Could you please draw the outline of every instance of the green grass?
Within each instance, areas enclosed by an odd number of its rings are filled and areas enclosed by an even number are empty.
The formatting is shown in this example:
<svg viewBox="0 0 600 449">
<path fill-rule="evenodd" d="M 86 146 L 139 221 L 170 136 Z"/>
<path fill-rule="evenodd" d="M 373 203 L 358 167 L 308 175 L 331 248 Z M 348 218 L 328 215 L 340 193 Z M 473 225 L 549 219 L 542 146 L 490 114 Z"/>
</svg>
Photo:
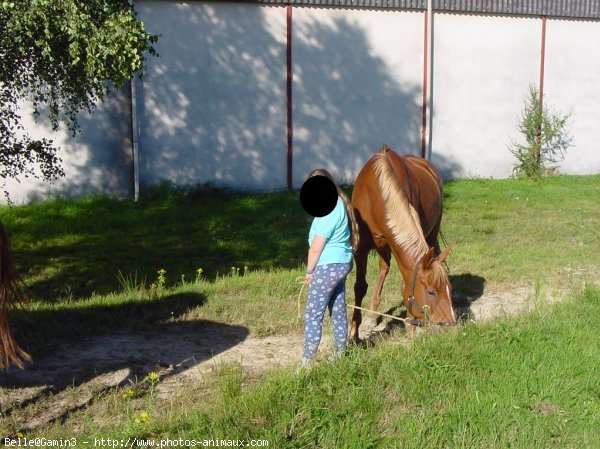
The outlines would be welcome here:
<svg viewBox="0 0 600 449">
<path fill-rule="evenodd" d="M 501 448 L 600 447 L 600 435 L 596 431 L 600 423 L 600 348 L 596 330 L 600 324 L 600 290 L 591 288 L 570 301 L 520 317 L 482 326 L 466 325 L 454 333 L 420 337 L 409 348 L 384 346 L 370 351 L 355 350 L 349 357 L 301 375 L 286 373 L 271 377 L 268 381 L 237 395 L 233 401 L 220 401 L 173 427 L 156 426 L 157 434 L 209 435 L 269 439 L 274 447 L 313 447 L 328 448 L 351 447 Z"/>
<path fill-rule="evenodd" d="M 114 438 L 184 439 L 201 438 L 269 440 L 269 448 L 463 448 L 468 449 L 523 448 L 600 448 L 600 381 L 600 347 L 597 332 L 600 322 L 600 288 L 589 287 L 575 296 L 551 307 L 542 302 L 534 312 L 481 325 L 468 324 L 449 331 L 421 336 L 408 345 L 380 345 L 370 349 L 352 348 L 348 356 L 333 363 L 323 363 L 311 370 L 298 373 L 288 370 L 273 373 L 261 382 L 242 389 L 243 375 L 236 367 L 226 366 L 221 369 L 219 378 L 200 403 L 183 399 L 180 408 L 162 408 L 151 401 L 143 404 L 150 417 L 147 423 L 134 424 L 136 413 L 123 411 L 124 400 L 120 406 L 122 421 L 105 428 L 99 420 L 72 419 L 78 423 L 78 434 L 105 436 L 109 434 Z M 74 425 L 69 422 L 46 430 L 44 435 L 56 437 L 70 435 Z"/>
<path fill-rule="evenodd" d="M 46 302 L 108 294 L 121 289 L 117 274 L 152 283 L 161 267 L 167 271 L 167 286 L 179 283 L 183 274 L 189 282 L 201 266 L 205 278 L 211 280 L 230 273 L 232 267 L 260 270 L 298 269 L 305 261 L 307 245 L 306 238 L 309 221 L 301 207 L 296 193 L 242 194 L 222 190 L 204 189 L 183 192 L 164 187 L 136 203 L 100 197 L 71 201 L 57 200 L 20 207 L 0 207 L 0 216 L 11 238 L 18 264 L 32 298 Z M 574 270 L 591 271 L 597 264 L 596 250 L 600 245 L 600 234 L 594 229 L 600 209 L 597 200 L 600 196 L 600 175 L 592 176 L 556 176 L 538 182 L 522 179 L 498 180 L 464 180 L 447 183 L 445 189 L 445 213 L 442 226 L 444 238 L 454 247 L 448 262 L 452 273 L 461 285 L 474 282 L 473 275 L 489 285 L 530 284 L 532 279 L 551 278 Z"/>
<path fill-rule="evenodd" d="M 31 297 L 45 301 L 59 301 L 69 296 L 80 297 L 110 293 L 119 289 L 118 273 L 152 282 L 160 268 L 167 270 L 167 283 L 171 285 L 180 281 L 183 274 L 188 280 L 194 279 L 197 268 L 203 268 L 205 277 L 211 279 L 230 272 L 232 266 L 269 269 L 298 267 L 304 247 L 305 232 L 309 223 L 295 195 L 284 193 L 260 194 L 237 194 L 223 190 L 203 189 L 183 192 L 164 187 L 138 202 L 114 200 L 104 197 L 65 201 L 60 199 L 26 206 L 0 208 L 0 214 L 10 236 L 20 271 L 27 282 Z"/>
<path fill-rule="evenodd" d="M 445 203 L 446 214 L 443 223 L 443 231 L 447 239 L 454 247 L 450 262 L 453 273 L 468 272 L 483 277 L 489 284 L 528 284 L 534 279 L 563 281 L 571 271 L 594 271 L 598 261 L 597 250 L 600 246 L 600 234 L 597 230 L 598 199 L 600 195 L 600 176 L 556 176 L 536 182 L 526 179 L 488 180 L 463 180 L 447 184 Z"/>
<path fill-rule="evenodd" d="M 57 200 L 25 206 L 0 208 L 1 219 L 9 233 L 17 262 L 35 312 L 28 328 L 53 336 L 52 323 L 86 314 L 117 312 L 124 319 L 106 320 L 85 319 L 87 332 L 105 332 L 136 320 L 137 311 L 130 316 L 131 306 L 119 306 L 147 300 L 149 286 L 157 281 L 157 270 L 166 269 L 165 285 L 171 298 L 162 307 L 160 301 L 149 307 L 155 315 L 165 315 L 172 300 L 188 305 L 178 307 L 174 316 L 224 320 L 247 326 L 258 335 L 289 332 L 296 329 L 295 297 L 300 287 L 293 280 L 301 275 L 307 249 L 306 236 L 310 221 L 301 207 L 296 193 L 237 193 L 223 190 L 203 189 L 180 191 L 164 187 L 136 203 L 100 197 L 69 201 Z M 556 176 L 537 182 L 522 179 L 496 180 L 475 179 L 452 182 L 445 185 L 445 213 L 442 226 L 444 238 L 454 247 L 448 262 L 456 298 L 476 299 L 483 291 L 541 284 L 557 290 L 579 284 L 585 280 L 597 280 L 600 237 L 595 225 L 600 212 L 600 176 Z M 382 308 L 391 308 L 399 303 L 400 274 L 392 269 L 386 284 Z M 378 264 L 371 259 L 369 279 L 374 284 Z M 204 270 L 201 283 L 194 283 L 198 267 Z M 355 275 L 351 273 L 348 285 L 350 292 Z"/>
<path fill-rule="evenodd" d="M 17 207 L 0 207 L 0 214 L 11 239 L 15 256 L 31 301 L 28 317 L 22 319 L 25 337 L 36 356 L 70 335 L 101 334 L 128 327 L 150 326 L 168 320 L 204 319 L 244 325 L 256 336 L 300 331 L 296 302 L 299 286 L 294 279 L 301 275 L 307 249 L 306 236 L 310 221 L 301 208 L 296 193 L 241 193 L 210 189 L 182 191 L 164 187 L 136 203 L 100 197 L 69 201 L 57 200 Z M 578 286 L 585 280 L 597 280 L 600 236 L 595 227 L 600 211 L 600 176 L 555 176 L 539 182 L 519 179 L 503 180 L 472 179 L 448 183 L 445 187 L 445 210 L 442 235 L 454 247 L 448 262 L 456 298 L 476 299 L 483 291 L 541 284 L 554 288 Z M 398 306 L 401 278 L 398 270 L 392 270 L 385 287 L 381 309 Z M 158 269 L 166 269 L 163 299 L 149 302 L 151 284 L 157 282 Z M 371 258 L 369 277 L 372 286 L 376 277 L 377 262 Z M 197 268 L 204 269 L 200 282 L 196 282 Z M 351 297 L 354 272 L 347 285 Z M 55 329 L 57 322 L 72 324 Z"/>
<path fill-rule="evenodd" d="M 458 333 L 421 338 L 408 348 L 384 345 L 368 350 L 354 349 L 347 358 L 305 374 L 279 373 L 245 390 L 239 386 L 240 373 L 225 368 L 208 402 L 205 386 L 191 385 L 182 392 L 181 405 L 150 408 L 152 418 L 146 426 L 133 425 L 118 392 L 108 394 L 87 410 L 74 413 L 64 427 L 54 426 L 39 434 L 158 435 L 200 435 L 270 439 L 272 447 L 579 447 L 600 447 L 593 429 L 598 427 L 598 290 L 589 289 L 572 300 L 528 316 L 487 325 L 461 327 Z M 106 335 L 122 329 L 150 330 L 175 321 L 209 320 L 244 326 L 255 336 L 302 332 L 297 313 L 298 276 L 303 274 L 309 222 L 299 203 L 297 193 L 245 194 L 205 188 L 186 192 L 164 188 L 136 203 L 100 197 L 70 201 L 57 200 L 25 206 L 0 208 L 1 218 L 9 234 L 30 301 L 14 321 L 36 359 L 64 343 L 85 337 Z M 455 293 L 475 299 L 485 290 L 541 286 L 578 292 L 584 281 L 598 281 L 600 237 L 596 225 L 600 210 L 600 176 L 557 176 L 537 182 L 525 180 L 462 180 L 446 184 L 443 235 L 453 249 L 448 262 Z M 383 293 L 382 310 L 399 304 L 399 271 L 392 270 Z M 160 269 L 166 269 L 165 286 L 153 290 Z M 371 286 L 376 278 L 377 264 L 372 257 L 369 274 Z M 354 272 L 347 285 L 350 299 Z M 200 279 L 195 279 L 198 267 L 204 269 Z M 105 415 L 105 425 L 93 414 Z"/>
</svg>

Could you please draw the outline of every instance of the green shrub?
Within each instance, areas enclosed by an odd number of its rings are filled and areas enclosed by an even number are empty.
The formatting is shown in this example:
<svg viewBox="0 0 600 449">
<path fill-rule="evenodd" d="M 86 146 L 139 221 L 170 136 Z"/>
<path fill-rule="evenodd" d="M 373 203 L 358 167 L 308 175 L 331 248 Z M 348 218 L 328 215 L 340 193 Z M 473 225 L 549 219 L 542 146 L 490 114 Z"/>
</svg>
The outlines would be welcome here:
<svg viewBox="0 0 600 449">
<path fill-rule="evenodd" d="M 524 106 L 518 128 L 525 140 L 525 144 L 514 141 L 508 146 L 511 153 L 518 159 L 513 168 L 513 175 L 538 179 L 554 172 L 557 168 L 556 163 L 564 159 L 564 155 L 571 144 L 571 139 L 568 130 L 571 113 L 563 115 L 550 109 L 545 105 L 540 103 L 540 96 L 539 91 L 535 85 L 530 85 L 528 95 L 524 101 Z"/>
</svg>

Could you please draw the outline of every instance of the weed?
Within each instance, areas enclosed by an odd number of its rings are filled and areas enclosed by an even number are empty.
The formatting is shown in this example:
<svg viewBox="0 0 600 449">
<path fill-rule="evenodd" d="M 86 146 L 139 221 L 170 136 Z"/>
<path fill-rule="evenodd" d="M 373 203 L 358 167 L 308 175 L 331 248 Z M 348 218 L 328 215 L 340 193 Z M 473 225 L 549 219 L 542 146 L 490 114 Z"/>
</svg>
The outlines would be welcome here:
<svg viewBox="0 0 600 449">
<path fill-rule="evenodd" d="M 565 153 L 571 144 L 571 139 L 568 133 L 568 129 L 570 114 L 564 115 L 552 111 L 543 103 L 536 86 L 530 84 L 528 96 L 525 101 L 520 122 L 518 127 L 525 140 L 524 144 L 513 141 L 509 148 L 511 152 L 517 159 L 517 163 L 514 167 L 513 173 L 518 176 L 525 176 L 530 178 L 537 179 L 554 172 L 556 168 L 555 164 L 564 158 Z"/>
<path fill-rule="evenodd" d="M 119 269 L 116 276 L 122 291 L 127 294 L 138 293 L 145 291 L 146 287 L 146 279 L 144 278 L 138 280 L 138 274 L 136 270 L 133 274 L 124 275 Z"/>
<path fill-rule="evenodd" d="M 157 280 L 150 285 L 151 296 L 154 300 L 163 296 L 165 290 L 166 280 L 166 273 L 167 273 L 165 269 L 162 268 L 157 271 Z"/>
</svg>

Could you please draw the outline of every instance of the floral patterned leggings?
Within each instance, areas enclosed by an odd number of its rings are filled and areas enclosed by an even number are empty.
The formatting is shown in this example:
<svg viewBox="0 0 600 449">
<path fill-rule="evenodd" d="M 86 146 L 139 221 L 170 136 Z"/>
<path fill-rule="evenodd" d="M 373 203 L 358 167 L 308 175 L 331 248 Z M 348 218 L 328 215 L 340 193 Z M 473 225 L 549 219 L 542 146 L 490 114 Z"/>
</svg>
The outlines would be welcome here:
<svg viewBox="0 0 600 449">
<path fill-rule="evenodd" d="M 304 316 L 305 322 L 305 339 L 302 363 L 305 364 L 316 355 L 322 335 L 322 326 L 325 310 L 329 309 L 333 327 L 334 349 L 334 356 L 345 351 L 347 343 L 348 324 L 345 297 L 345 287 L 346 279 L 352 268 L 352 262 L 321 265 L 316 267 L 309 285 L 307 305 Z"/>
</svg>

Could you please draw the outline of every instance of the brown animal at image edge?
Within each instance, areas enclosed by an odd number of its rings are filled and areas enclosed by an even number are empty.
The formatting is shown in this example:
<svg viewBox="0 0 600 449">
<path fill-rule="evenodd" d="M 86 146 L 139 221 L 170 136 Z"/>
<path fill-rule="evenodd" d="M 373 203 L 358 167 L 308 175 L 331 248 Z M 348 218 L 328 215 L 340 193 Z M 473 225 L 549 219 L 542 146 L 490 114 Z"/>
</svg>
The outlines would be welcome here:
<svg viewBox="0 0 600 449">
<path fill-rule="evenodd" d="M 31 361 L 30 355 L 21 348 L 15 340 L 11 331 L 9 320 L 9 313 L 19 302 L 22 296 L 20 288 L 14 260 L 7 235 L 1 222 L 0 223 L 0 370 L 6 370 L 13 363 L 22 369 L 25 361 Z"/>
</svg>

